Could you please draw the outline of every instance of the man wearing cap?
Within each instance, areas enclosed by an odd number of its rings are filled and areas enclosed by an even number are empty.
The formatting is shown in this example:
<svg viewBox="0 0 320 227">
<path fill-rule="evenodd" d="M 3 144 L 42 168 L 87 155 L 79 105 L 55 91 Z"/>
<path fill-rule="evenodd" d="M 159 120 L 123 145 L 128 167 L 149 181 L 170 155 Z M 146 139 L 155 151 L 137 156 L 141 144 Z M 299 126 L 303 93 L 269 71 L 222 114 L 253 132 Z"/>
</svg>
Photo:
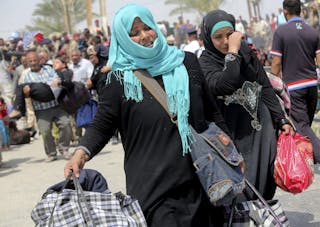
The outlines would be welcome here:
<svg viewBox="0 0 320 227">
<path fill-rule="evenodd" d="M 188 30 L 188 44 L 182 49 L 185 51 L 189 52 L 196 53 L 196 52 L 200 47 L 197 37 L 197 30 L 195 29 L 192 29 Z"/>
</svg>

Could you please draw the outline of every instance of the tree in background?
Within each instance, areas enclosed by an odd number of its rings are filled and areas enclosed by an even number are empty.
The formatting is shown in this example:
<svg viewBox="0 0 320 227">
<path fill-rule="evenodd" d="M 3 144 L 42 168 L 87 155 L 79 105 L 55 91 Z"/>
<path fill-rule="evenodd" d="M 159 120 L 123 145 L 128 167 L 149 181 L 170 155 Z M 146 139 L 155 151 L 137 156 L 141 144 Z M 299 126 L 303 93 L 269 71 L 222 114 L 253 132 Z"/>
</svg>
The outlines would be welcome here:
<svg viewBox="0 0 320 227">
<path fill-rule="evenodd" d="M 164 4 L 168 4 L 177 5 L 177 7 L 170 11 L 170 16 L 177 15 L 181 15 L 182 17 L 184 12 L 197 12 L 201 18 L 205 15 L 210 11 L 216 9 L 218 9 L 220 5 L 225 1 L 223 0 L 175 0 L 166 0 Z"/>
<path fill-rule="evenodd" d="M 75 26 L 80 22 L 86 19 L 86 0 L 45 0 L 42 2 L 37 4 L 35 9 L 33 12 L 33 17 L 34 17 L 32 21 L 33 25 L 26 26 L 26 30 L 30 31 L 34 30 L 38 30 L 47 35 L 54 32 L 60 32 L 65 31 L 69 33 L 69 34 L 73 33 Z M 93 3 L 96 0 L 92 0 Z"/>
<path fill-rule="evenodd" d="M 252 17 L 252 13 L 251 9 L 253 8 L 253 12 L 255 17 L 260 18 L 261 16 L 260 8 L 260 4 L 261 0 L 247 0 L 247 3 L 249 12 L 249 16 L 250 18 Z"/>
</svg>

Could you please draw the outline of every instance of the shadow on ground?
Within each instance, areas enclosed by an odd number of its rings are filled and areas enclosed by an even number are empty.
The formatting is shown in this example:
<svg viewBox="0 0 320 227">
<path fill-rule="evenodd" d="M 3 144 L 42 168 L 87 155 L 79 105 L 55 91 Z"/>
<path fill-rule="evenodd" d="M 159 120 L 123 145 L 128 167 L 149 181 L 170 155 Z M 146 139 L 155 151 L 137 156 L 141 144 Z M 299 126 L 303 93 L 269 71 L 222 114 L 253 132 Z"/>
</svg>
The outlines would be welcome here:
<svg viewBox="0 0 320 227">
<path fill-rule="evenodd" d="M 13 168 L 15 168 L 19 166 L 19 164 L 24 163 L 31 159 L 32 158 L 15 158 L 17 159 L 13 159 L 6 161 L 5 160 L 1 166 L 0 171 L 3 170 Z"/>
<path fill-rule="evenodd" d="M 3 177 L 8 176 L 8 175 L 16 173 L 21 171 L 22 170 L 12 169 L 10 167 L 10 170 L 5 172 L 0 172 L 0 178 Z M 2 168 L 2 166 L 0 170 L 9 170 L 5 168 L 7 167 Z"/>
<path fill-rule="evenodd" d="M 298 212 L 294 212 L 286 211 L 286 215 L 288 218 L 290 223 L 290 227 L 320 227 L 320 222 L 313 222 L 314 218 L 314 215 L 309 213 Z"/>
</svg>

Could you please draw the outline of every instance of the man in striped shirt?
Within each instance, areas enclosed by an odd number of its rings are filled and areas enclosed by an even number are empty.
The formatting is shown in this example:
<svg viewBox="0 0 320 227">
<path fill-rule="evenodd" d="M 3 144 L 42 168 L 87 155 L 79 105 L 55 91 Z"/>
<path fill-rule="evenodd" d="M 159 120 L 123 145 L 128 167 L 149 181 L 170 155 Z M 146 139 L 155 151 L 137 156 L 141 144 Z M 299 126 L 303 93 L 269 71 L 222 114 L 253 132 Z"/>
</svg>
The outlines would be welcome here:
<svg viewBox="0 0 320 227">
<path fill-rule="evenodd" d="M 310 127 L 313 120 L 316 109 L 318 94 L 317 85 L 317 77 L 315 59 L 319 67 L 320 59 L 320 43 L 319 32 L 307 24 L 300 18 L 301 6 L 300 0 L 283 0 L 283 10 L 287 23 L 278 27 L 274 34 L 271 53 L 273 57 L 271 71 L 272 73 L 281 77 L 281 70 L 283 80 L 287 85 L 290 93 L 291 107 L 291 111 L 290 115 L 299 133 L 307 137 L 311 140 L 313 147 L 315 163 L 320 163 L 320 141 Z"/>
<path fill-rule="evenodd" d="M 56 100 L 51 101 L 47 102 L 41 102 L 34 100 L 32 100 L 33 105 L 38 124 L 39 130 L 43 138 L 44 143 L 45 153 L 49 157 L 45 160 L 49 162 L 57 159 L 57 154 L 56 145 L 53 138 L 51 130 L 52 130 L 52 123 L 55 122 L 59 129 L 59 150 L 64 157 L 65 158 L 69 158 L 68 148 L 70 143 L 71 136 L 71 132 L 70 121 L 67 113 L 61 108 Z M 61 82 L 57 74 L 51 67 L 47 66 L 40 66 L 38 53 L 32 51 L 27 54 L 27 60 L 30 71 L 25 75 L 23 83 L 47 83 L 51 88 L 54 94 L 60 89 L 59 85 Z"/>
</svg>

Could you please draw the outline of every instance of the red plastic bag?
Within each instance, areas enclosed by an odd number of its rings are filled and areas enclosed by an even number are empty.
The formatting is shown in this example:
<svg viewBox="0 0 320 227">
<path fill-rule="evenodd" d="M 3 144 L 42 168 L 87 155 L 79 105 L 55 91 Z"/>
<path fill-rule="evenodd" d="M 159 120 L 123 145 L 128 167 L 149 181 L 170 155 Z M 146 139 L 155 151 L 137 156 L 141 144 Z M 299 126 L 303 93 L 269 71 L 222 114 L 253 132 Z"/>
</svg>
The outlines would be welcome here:
<svg viewBox="0 0 320 227">
<path fill-rule="evenodd" d="M 275 161 L 274 178 L 277 185 L 282 189 L 289 192 L 294 193 L 299 193 L 303 191 L 313 182 L 314 176 L 314 166 L 312 146 L 310 140 L 303 136 L 297 133 L 294 135 L 281 133 L 278 140 L 277 149 L 277 155 Z"/>
</svg>

